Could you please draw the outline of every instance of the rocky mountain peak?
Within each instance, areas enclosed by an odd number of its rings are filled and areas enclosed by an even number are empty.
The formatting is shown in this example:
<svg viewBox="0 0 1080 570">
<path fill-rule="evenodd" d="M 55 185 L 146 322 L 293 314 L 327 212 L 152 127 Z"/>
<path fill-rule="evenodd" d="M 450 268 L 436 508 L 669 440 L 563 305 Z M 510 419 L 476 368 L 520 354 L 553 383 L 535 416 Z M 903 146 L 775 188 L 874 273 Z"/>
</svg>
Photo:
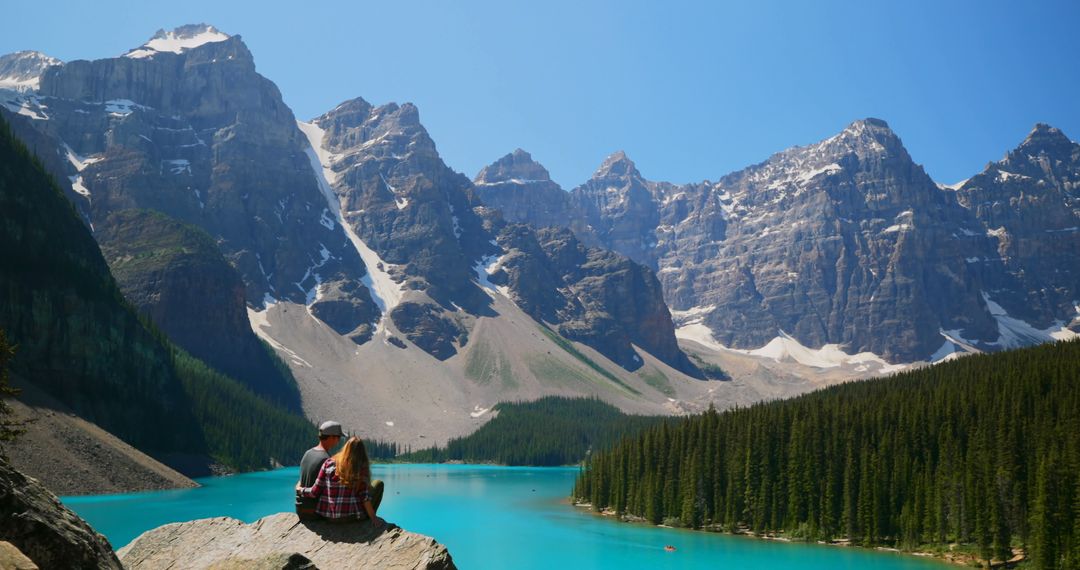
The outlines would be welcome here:
<svg viewBox="0 0 1080 570">
<path fill-rule="evenodd" d="M 1052 155 L 1057 154 L 1069 154 L 1075 145 L 1061 130 L 1044 123 L 1037 123 L 1015 152 L 1019 152 L 1023 155 L 1036 155 L 1043 153 Z"/>
<path fill-rule="evenodd" d="M 843 142 L 856 147 L 872 147 L 876 150 L 879 145 L 887 149 L 894 146 L 902 146 L 898 137 L 884 120 L 873 118 L 867 118 L 854 121 L 850 124 L 838 135 L 827 141 Z"/>
<path fill-rule="evenodd" d="M 421 126 L 418 109 L 412 102 L 406 102 L 397 109 L 397 120 L 399 125 L 404 126 L 412 126 L 419 127 Z"/>
<path fill-rule="evenodd" d="M 504 156 L 480 171 L 474 180 L 478 184 L 492 184 L 501 182 L 516 181 L 523 182 L 550 181 L 550 174 L 542 165 L 535 161 L 528 152 L 519 148 Z"/>
<path fill-rule="evenodd" d="M 312 120 L 312 122 L 327 130 L 355 128 L 360 126 L 372 117 L 373 105 L 362 98 L 358 97 L 343 102 L 327 113 Z"/>
<path fill-rule="evenodd" d="M 341 115 L 352 113 L 356 113 L 361 115 L 366 118 L 371 112 L 374 107 L 373 105 L 361 97 L 356 97 L 340 104 L 331 112 Z"/>
<path fill-rule="evenodd" d="M 152 57 L 159 53 L 169 52 L 179 54 L 187 50 L 196 48 L 205 44 L 225 41 L 233 37 L 222 32 L 213 26 L 204 24 L 191 24 L 178 27 L 170 31 L 159 29 L 151 39 L 141 46 L 126 53 L 123 57 L 136 58 Z"/>
<path fill-rule="evenodd" d="M 597 179 L 613 177 L 642 177 L 633 161 L 629 159 L 624 151 L 619 150 L 606 158 L 598 169 L 594 174 L 592 178 Z"/>
<path fill-rule="evenodd" d="M 62 65 L 62 61 L 39 52 L 26 50 L 0 56 L 0 89 L 8 89 L 18 91 L 32 91 L 38 89 L 40 77 L 46 68 L 55 65 Z"/>
</svg>

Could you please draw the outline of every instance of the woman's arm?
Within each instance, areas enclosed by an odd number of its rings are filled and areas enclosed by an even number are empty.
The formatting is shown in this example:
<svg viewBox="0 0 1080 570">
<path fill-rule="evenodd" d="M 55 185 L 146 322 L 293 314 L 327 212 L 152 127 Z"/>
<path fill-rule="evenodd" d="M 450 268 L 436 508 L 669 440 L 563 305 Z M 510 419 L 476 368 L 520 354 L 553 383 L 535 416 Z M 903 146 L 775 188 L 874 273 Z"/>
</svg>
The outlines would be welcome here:
<svg viewBox="0 0 1080 570">
<path fill-rule="evenodd" d="M 369 500 L 364 500 L 363 506 L 368 516 L 369 520 L 376 524 L 382 521 L 377 517 L 371 501 Z"/>
<path fill-rule="evenodd" d="M 365 481 L 359 494 L 362 501 L 362 505 L 369 519 L 376 528 L 381 528 L 385 522 L 377 516 L 371 499 L 370 490 L 366 481 Z"/>
<path fill-rule="evenodd" d="M 327 465 L 330 460 L 328 459 L 320 468 L 316 479 L 311 487 L 304 488 L 300 487 L 300 493 L 307 497 L 312 498 L 318 497 L 325 488 L 327 478 L 326 471 Z"/>
</svg>

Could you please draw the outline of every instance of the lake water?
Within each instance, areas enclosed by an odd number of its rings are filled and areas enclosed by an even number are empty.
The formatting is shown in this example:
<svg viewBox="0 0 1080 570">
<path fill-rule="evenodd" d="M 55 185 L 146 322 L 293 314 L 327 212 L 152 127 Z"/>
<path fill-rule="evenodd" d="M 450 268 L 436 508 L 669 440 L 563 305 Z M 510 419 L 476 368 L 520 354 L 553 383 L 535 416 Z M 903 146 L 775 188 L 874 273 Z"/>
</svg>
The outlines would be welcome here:
<svg viewBox="0 0 1080 570">
<path fill-rule="evenodd" d="M 888 552 L 768 541 L 751 538 L 622 523 L 568 505 L 565 499 L 572 487 L 577 468 L 523 468 L 459 465 L 376 465 L 373 474 L 386 482 L 386 493 L 379 515 L 408 530 L 427 535 L 446 545 L 460 569 L 512 568 L 517 569 L 669 569 L 714 568 L 762 569 L 795 568 L 802 570 L 835 569 L 942 570 L 946 564 Z M 198 480 L 204 486 L 196 489 L 116 495 L 66 498 L 62 500 L 119 548 L 145 531 L 167 523 L 226 515 L 250 522 L 268 514 L 292 511 L 297 467 L 280 470 Z M 667 544 L 677 547 L 675 553 L 663 550 Z"/>
</svg>

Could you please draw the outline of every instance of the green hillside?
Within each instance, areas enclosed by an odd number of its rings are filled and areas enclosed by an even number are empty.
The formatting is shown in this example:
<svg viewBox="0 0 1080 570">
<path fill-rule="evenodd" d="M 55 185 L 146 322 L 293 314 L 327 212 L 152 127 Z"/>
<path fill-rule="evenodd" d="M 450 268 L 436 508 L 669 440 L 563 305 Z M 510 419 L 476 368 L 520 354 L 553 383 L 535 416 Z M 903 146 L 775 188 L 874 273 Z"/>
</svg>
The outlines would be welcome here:
<svg viewBox="0 0 1080 570">
<path fill-rule="evenodd" d="M 296 412 L 301 411 L 299 394 L 293 375 L 271 348 L 258 338 L 251 329 L 244 299 L 244 284 L 239 274 L 225 259 L 213 238 L 199 227 L 176 220 L 156 211 L 130 209 L 113 212 L 96 230 L 94 235 L 117 283 L 126 298 L 142 316 L 147 317 L 177 345 L 220 372 L 241 382 L 257 394 Z"/>
<path fill-rule="evenodd" d="M 487 462 L 509 465 L 559 466 L 577 463 L 586 457 L 587 452 L 609 446 L 622 437 L 635 433 L 662 420 L 660 417 L 627 415 L 616 408 L 597 399 L 551 396 L 531 402 L 497 404 L 495 410 L 498 415 L 468 437 L 450 439 L 446 447 L 426 449 L 399 456 L 399 460 L 418 462 L 444 462 L 448 461 Z"/>
</svg>

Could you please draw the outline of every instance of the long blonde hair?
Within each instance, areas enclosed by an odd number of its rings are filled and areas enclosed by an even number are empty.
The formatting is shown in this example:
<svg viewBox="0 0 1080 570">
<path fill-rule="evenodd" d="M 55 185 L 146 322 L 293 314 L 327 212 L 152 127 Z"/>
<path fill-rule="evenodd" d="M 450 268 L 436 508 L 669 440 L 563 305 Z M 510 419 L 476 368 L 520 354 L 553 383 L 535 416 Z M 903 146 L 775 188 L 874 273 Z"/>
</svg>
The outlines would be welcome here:
<svg viewBox="0 0 1080 570">
<path fill-rule="evenodd" d="M 340 451 L 333 457 L 338 477 L 345 486 L 355 489 L 359 489 L 361 485 L 366 484 L 370 481 L 370 462 L 364 444 L 359 438 L 352 436 L 345 443 Z"/>
</svg>

